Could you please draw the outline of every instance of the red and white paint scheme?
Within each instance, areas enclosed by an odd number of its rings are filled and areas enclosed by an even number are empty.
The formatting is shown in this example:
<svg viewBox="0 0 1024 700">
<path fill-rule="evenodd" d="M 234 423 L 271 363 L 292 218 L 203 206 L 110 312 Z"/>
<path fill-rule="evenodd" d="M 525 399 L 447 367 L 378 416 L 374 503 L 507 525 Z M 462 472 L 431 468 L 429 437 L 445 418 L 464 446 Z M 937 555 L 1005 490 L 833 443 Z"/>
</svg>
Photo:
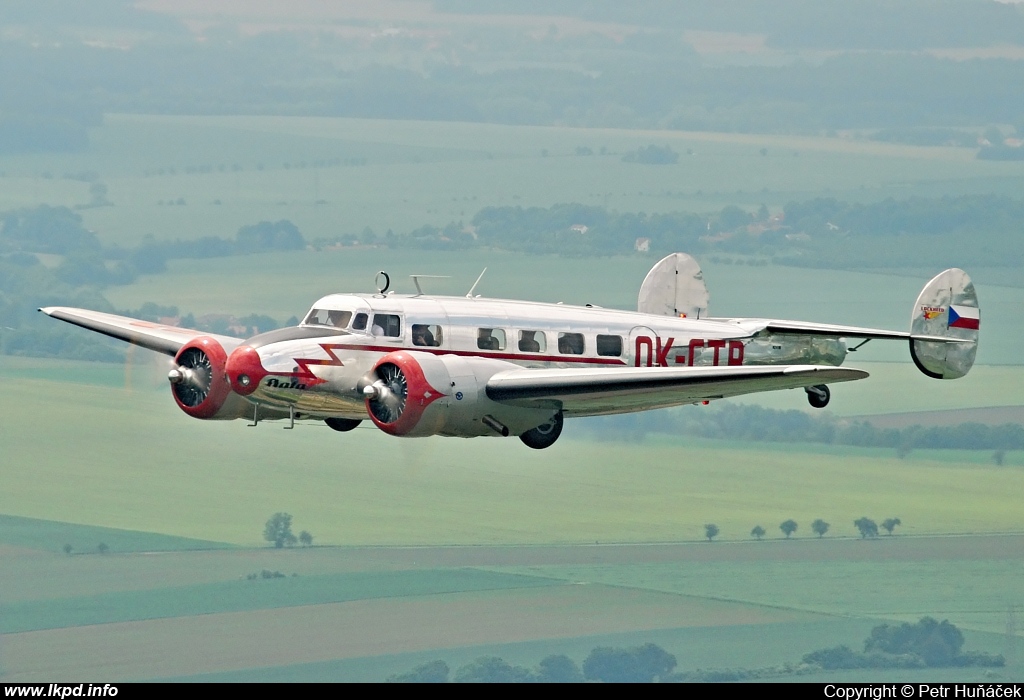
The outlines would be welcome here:
<svg viewBox="0 0 1024 700">
<path fill-rule="evenodd" d="M 55 318 L 174 357 L 169 375 L 174 399 L 185 413 L 199 419 L 226 419 L 322 421 L 339 432 L 350 430 L 368 418 L 381 431 L 397 437 L 515 435 L 531 448 L 547 448 L 559 438 L 564 418 L 642 411 L 764 391 L 803 388 L 812 407 L 824 407 L 830 399 L 829 384 L 866 378 L 865 371 L 842 367 L 849 339 L 861 345 L 876 338 L 907 341 L 915 364 L 929 377 L 952 379 L 965 375 L 974 363 L 981 317 L 973 284 L 961 269 L 945 270 L 926 285 L 915 303 L 909 332 L 754 318 L 716 318 L 708 315 L 708 294 L 696 261 L 678 252 L 656 263 L 643 282 L 636 311 L 480 298 L 471 293 L 464 297 L 389 294 L 390 279 L 382 273 L 376 294 L 333 294 L 318 300 L 300 324 L 244 339 L 212 334 L 81 309 L 50 307 L 40 310 Z"/>
</svg>

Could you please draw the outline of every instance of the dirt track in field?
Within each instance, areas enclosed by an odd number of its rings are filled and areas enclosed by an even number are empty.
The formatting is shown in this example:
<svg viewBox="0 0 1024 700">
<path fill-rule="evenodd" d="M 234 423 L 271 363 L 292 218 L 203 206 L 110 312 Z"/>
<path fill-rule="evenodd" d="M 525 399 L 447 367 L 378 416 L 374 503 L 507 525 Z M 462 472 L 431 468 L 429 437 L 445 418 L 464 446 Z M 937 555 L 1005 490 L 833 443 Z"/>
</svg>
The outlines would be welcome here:
<svg viewBox="0 0 1024 700">
<path fill-rule="evenodd" d="M 63 680 L 96 681 L 156 678 L 466 646 L 693 626 L 755 624 L 822 619 L 814 614 L 616 587 L 568 584 L 554 587 L 366 601 L 132 622 L 12 634 L 2 638 L 5 680 L 18 682 Z"/>
</svg>

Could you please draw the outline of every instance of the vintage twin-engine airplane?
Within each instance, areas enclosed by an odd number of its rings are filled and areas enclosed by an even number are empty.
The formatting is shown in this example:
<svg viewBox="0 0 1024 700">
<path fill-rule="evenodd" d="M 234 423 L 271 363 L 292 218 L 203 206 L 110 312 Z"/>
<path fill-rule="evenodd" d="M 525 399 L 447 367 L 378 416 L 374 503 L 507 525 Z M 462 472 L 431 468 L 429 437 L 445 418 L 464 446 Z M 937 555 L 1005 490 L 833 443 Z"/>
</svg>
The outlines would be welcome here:
<svg viewBox="0 0 1024 700">
<path fill-rule="evenodd" d="M 547 448 L 559 438 L 565 417 L 615 414 L 695 403 L 756 392 L 803 388 L 812 407 L 824 407 L 830 399 L 828 384 L 866 378 L 866 371 L 840 367 L 847 353 L 846 339 L 865 343 L 876 338 L 908 341 L 913 362 L 928 377 L 953 380 L 968 373 L 976 355 L 980 317 L 974 285 L 961 269 L 948 269 L 926 284 L 913 307 L 910 332 L 764 319 L 707 317 L 708 294 L 698 264 L 688 255 L 677 253 L 658 261 L 642 283 L 637 312 L 481 298 L 470 293 L 464 298 L 386 293 L 391 281 L 382 273 L 377 294 L 333 294 L 318 300 L 299 325 L 264 333 L 245 340 L 87 310 L 59 307 L 40 309 L 49 316 L 175 357 L 169 376 L 175 401 L 186 414 L 199 419 L 251 419 L 253 425 L 267 419 L 322 420 L 334 430 L 349 431 L 367 418 L 386 433 L 402 437 L 516 435 L 530 448 Z"/>
</svg>

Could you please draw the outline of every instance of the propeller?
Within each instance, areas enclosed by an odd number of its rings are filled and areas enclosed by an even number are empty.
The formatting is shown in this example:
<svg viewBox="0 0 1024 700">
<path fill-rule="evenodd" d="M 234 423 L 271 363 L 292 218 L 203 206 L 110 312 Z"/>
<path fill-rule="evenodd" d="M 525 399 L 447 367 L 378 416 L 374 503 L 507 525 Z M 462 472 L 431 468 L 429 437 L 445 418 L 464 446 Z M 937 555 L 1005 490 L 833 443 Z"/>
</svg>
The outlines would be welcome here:
<svg viewBox="0 0 1024 700">
<path fill-rule="evenodd" d="M 391 363 L 386 363 L 379 366 L 376 370 L 377 379 L 362 391 L 368 400 L 369 408 L 374 417 L 383 423 L 388 424 L 396 422 L 401 416 L 406 406 L 408 391 L 408 382 L 401 368 Z"/>
<path fill-rule="evenodd" d="M 175 395 L 182 404 L 189 407 L 196 407 L 203 403 L 210 393 L 213 368 L 209 356 L 199 348 L 193 347 L 182 353 L 178 359 L 178 365 L 168 373 L 168 379 L 171 383 Z"/>
</svg>

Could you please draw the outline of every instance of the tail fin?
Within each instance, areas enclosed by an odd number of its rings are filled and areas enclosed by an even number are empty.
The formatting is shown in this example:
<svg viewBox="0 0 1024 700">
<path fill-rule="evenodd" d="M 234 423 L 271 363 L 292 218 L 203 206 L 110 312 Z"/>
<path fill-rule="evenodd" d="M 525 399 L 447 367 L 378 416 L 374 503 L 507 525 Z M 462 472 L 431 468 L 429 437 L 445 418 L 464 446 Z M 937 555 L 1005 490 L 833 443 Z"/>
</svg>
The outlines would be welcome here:
<svg viewBox="0 0 1024 700">
<path fill-rule="evenodd" d="M 968 275 L 961 269 L 953 268 L 943 271 L 926 284 L 918 297 L 912 312 L 910 349 L 911 357 L 919 369 L 927 376 L 940 379 L 955 379 L 966 375 L 974 363 L 977 351 L 980 322 L 980 310 L 974 285 Z M 916 339 L 917 336 L 944 337 L 950 341 Z"/>
<path fill-rule="evenodd" d="M 655 264 L 645 278 L 640 289 L 638 300 L 638 312 L 690 318 L 707 318 L 709 295 L 704 282 L 702 272 L 696 260 L 684 253 L 675 253 L 667 256 Z"/>
</svg>

